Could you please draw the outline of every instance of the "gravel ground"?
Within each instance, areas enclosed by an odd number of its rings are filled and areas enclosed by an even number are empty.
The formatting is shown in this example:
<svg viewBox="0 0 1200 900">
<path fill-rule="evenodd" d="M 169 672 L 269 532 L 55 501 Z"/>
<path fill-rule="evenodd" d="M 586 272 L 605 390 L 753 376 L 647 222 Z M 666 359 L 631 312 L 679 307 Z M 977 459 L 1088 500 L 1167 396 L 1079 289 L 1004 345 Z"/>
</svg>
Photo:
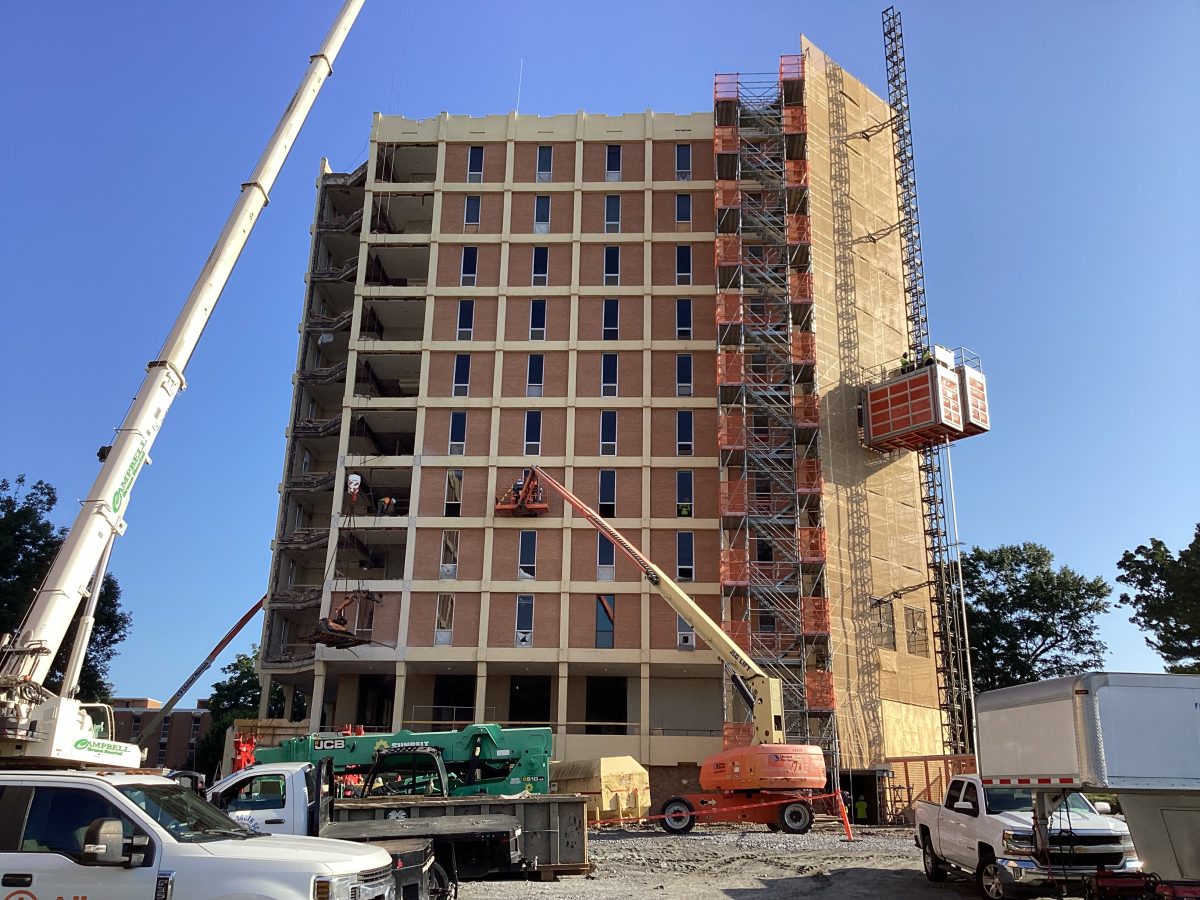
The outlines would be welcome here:
<svg viewBox="0 0 1200 900">
<path fill-rule="evenodd" d="M 589 877 L 566 877 L 556 883 L 513 881 L 464 884 L 459 895 L 464 900 L 522 900 L 539 897 L 548 900 L 622 900 L 633 897 L 682 897 L 692 900 L 767 900 L 815 896 L 852 900 L 955 900 L 977 896 L 973 884 L 953 879 L 941 885 L 927 882 L 910 831 L 899 829 L 864 829 L 856 843 L 846 843 L 838 825 L 820 820 L 808 835 L 788 835 L 728 826 L 699 827 L 688 836 L 672 836 L 655 827 L 593 830 L 589 836 L 590 853 L 597 870 Z"/>
</svg>

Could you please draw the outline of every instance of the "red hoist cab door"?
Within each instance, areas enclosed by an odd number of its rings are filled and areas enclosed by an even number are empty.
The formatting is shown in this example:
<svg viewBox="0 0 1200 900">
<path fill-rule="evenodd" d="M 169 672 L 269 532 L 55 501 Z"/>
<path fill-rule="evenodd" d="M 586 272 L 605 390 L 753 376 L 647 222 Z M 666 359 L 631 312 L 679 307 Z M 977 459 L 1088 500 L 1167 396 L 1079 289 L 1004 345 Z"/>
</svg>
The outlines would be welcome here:
<svg viewBox="0 0 1200 900">
<path fill-rule="evenodd" d="M 940 364 L 928 364 L 893 376 L 864 390 L 863 419 L 864 442 L 870 447 L 881 450 L 915 450 L 964 437 L 959 371 Z"/>
</svg>

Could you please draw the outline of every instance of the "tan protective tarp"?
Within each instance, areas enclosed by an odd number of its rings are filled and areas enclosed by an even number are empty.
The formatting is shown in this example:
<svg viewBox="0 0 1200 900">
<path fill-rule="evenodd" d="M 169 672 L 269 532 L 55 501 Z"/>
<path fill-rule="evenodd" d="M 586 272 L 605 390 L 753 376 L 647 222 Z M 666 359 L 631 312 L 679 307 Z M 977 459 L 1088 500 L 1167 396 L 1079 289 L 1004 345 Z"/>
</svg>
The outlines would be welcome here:
<svg viewBox="0 0 1200 900">
<path fill-rule="evenodd" d="M 578 793 L 587 797 L 587 814 L 589 821 L 608 821 L 625 818 L 639 818 L 648 815 L 651 803 L 648 772 L 631 755 L 551 763 L 551 792 L 556 793 Z"/>
</svg>

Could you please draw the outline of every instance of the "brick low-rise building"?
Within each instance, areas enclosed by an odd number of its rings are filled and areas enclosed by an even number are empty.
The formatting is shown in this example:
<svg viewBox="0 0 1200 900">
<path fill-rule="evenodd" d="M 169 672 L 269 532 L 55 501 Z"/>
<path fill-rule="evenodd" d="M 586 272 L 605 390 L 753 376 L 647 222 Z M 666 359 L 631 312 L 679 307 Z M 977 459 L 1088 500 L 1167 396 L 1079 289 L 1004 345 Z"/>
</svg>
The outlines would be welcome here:
<svg viewBox="0 0 1200 900">
<path fill-rule="evenodd" d="M 146 766 L 185 770 L 194 770 L 196 747 L 211 727 L 211 713 L 202 705 L 194 709 L 174 709 L 160 722 L 157 738 L 147 745 Z M 116 740 L 137 743 L 142 742 L 143 726 L 163 705 L 159 700 L 144 698 L 117 698 L 113 700 Z"/>
</svg>

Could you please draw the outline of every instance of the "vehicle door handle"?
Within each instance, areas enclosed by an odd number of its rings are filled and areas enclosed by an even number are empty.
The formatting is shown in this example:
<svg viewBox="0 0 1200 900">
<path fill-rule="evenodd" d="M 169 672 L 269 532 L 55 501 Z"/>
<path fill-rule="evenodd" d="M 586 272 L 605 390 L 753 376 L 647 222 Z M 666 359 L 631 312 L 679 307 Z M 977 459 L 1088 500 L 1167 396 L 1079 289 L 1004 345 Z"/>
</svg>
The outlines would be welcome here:
<svg viewBox="0 0 1200 900">
<path fill-rule="evenodd" d="M 273 819 L 266 819 L 264 824 L 271 825 L 276 825 L 285 824 L 286 819 L 280 818 Z"/>
<path fill-rule="evenodd" d="M 32 885 L 33 879 L 32 874 L 18 873 L 5 873 L 0 879 L 0 886 L 7 887 L 27 887 Z"/>
</svg>

